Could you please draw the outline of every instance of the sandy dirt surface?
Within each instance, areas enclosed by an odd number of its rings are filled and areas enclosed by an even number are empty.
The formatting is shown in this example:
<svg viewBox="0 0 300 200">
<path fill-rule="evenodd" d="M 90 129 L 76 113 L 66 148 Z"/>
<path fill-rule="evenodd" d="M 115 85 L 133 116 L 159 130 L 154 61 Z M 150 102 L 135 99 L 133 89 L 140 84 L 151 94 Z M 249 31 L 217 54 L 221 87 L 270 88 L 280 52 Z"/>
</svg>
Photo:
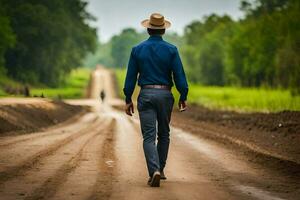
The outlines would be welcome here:
<svg viewBox="0 0 300 200">
<path fill-rule="evenodd" d="M 92 76 L 91 85 L 100 84 L 100 86 L 93 86 L 91 99 L 77 100 L 68 100 L 68 104 L 91 106 L 91 111 L 67 124 L 42 131 L 24 135 L 0 137 L 0 199 L 6 200 L 15 199 L 106 199 L 143 200 L 150 199 L 173 200 L 242 199 L 280 200 L 285 199 L 298 199 L 300 192 L 299 178 L 283 174 L 258 163 L 253 163 L 248 155 L 240 154 L 241 150 L 237 148 L 231 148 L 218 142 L 174 124 L 171 129 L 171 144 L 168 162 L 165 173 L 168 179 L 162 182 L 160 188 L 152 188 L 146 185 L 148 179 L 145 160 L 142 147 L 142 141 L 137 112 L 133 117 L 129 117 L 119 110 L 112 107 L 124 102 L 114 98 L 114 94 L 111 73 L 99 67 Z M 104 103 L 98 99 L 100 87 L 108 93 Z M 105 76 L 106 87 L 102 85 Z"/>
</svg>

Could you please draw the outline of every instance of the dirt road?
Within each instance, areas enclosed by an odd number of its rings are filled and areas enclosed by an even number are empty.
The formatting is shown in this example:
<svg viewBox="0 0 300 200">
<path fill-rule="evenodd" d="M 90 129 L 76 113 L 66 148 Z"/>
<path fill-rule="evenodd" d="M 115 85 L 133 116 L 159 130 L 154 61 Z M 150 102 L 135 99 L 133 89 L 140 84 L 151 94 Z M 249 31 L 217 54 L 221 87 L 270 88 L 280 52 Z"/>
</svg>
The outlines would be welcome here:
<svg viewBox="0 0 300 200">
<path fill-rule="evenodd" d="M 131 118 L 126 116 L 123 112 L 116 110 L 111 106 L 121 104 L 120 100 L 114 98 L 113 83 L 109 72 L 104 69 L 100 68 L 93 73 L 91 99 L 81 100 L 69 100 L 68 104 L 87 105 L 92 107 L 92 111 L 63 126 L 51 128 L 44 131 L 25 135 L 0 137 L 0 200 L 23 199 L 29 200 L 38 199 L 117 199 L 140 200 L 153 199 L 172 200 L 179 199 L 194 200 L 205 199 L 257 199 L 266 200 L 299 199 L 300 193 L 300 186 L 296 177 L 289 177 L 252 163 L 245 157 L 237 153 L 238 149 L 227 148 L 215 142 L 194 135 L 178 128 L 172 127 L 170 153 L 166 170 L 167 180 L 163 181 L 160 188 L 151 188 L 147 186 L 147 171 L 142 146 L 142 142 L 137 114 Z M 101 88 L 108 92 L 104 104 L 98 98 Z"/>
</svg>

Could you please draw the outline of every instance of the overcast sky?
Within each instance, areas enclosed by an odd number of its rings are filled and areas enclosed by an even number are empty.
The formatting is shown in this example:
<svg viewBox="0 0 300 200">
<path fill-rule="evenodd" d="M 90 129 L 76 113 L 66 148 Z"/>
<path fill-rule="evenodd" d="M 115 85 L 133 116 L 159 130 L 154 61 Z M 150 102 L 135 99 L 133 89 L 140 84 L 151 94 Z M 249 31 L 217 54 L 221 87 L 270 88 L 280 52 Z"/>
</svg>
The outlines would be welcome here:
<svg viewBox="0 0 300 200">
<path fill-rule="evenodd" d="M 137 28 L 138 30 L 142 30 L 140 23 L 142 20 L 148 18 L 152 12 L 157 12 L 162 13 L 166 19 L 170 20 L 172 24 L 170 30 L 182 34 L 183 28 L 193 20 L 201 19 L 204 16 L 212 13 L 223 14 L 227 14 L 236 19 L 240 18 L 243 15 L 239 9 L 240 0 L 86 0 L 89 2 L 88 11 L 97 18 L 97 22 L 92 22 L 92 26 L 98 28 L 98 36 L 101 41 L 108 41 L 114 34 L 118 34 L 123 29 L 129 27 Z"/>
</svg>

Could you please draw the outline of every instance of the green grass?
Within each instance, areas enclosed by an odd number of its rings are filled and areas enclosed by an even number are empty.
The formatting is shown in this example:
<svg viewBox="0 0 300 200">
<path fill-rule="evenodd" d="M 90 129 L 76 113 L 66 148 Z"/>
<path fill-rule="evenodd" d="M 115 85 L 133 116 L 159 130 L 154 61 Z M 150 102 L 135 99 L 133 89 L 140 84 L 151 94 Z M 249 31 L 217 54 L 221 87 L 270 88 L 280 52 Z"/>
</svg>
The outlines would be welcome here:
<svg viewBox="0 0 300 200">
<path fill-rule="evenodd" d="M 12 87 L 18 87 L 22 86 L 21 84 L 11 79 L 4 75 L 0 74 L 0 86 L 2 87 L 6 85 L 10 85 Z"/>
<path fill-rule="evenodd" d="M 72 72 L 66 80 L 65 84 L 62 86 L 58 88 L 32 88 L 31 91 L 31 95 L 33 95 L 40 96 L 42 93 L 45 97 L 50 98 L 57 98 L 59 97 L 64 99 L 79 98 L 83 98 L 85 94 L 85 90 L 87 86 L 89 80 L 90 74 L 90 70 L 85 68 L 81 68 L 73 71 Z"/>
<path fill-rule="evenodd" d="M 115 71 L 117 82 L 118 90 L 118 94 L 120 98 L 124 98 L 125 97 L 122 88 L 123 90 L 124 84 L 124 83 L 126 75 L 126 70 L 124 69 L 116 69 Z"/>
<path fill-rule="evenodd" d="M 259 88 L 248 88 L 226 87 L 198 86 L 200 85 L 190 84 L 189 101 L 190 102 L 206 106 L 207 107 L 212 108 L 230 110 L 245 111 L 254 112 L 252 111 L 267 112 L 275 112 L 285 110 L 300 110 L 300 96 L 292 96 L 289 90 L 284 90 L 267 89 Z"/>
<path fill-rule="evenodd" d="M 3 96 L 7 96 L 7 95 L 0 87 L 0 97 Z"/>
<path fill-rule="evenodd" d="M 120 98 L 125 99 L 125 96 L 123 92 L 124 84 L 126 76 L 126 69 L 115 69 L 116 78 L 117 78 L 118 93 Z M 137 99 L 139 91 L 139 87 L 137 85 L 136 87 L 133 94 L 132 99 L 134 102 Z"/>
<path fill-rule="evenodd" d="M 202 86 L 194 84 L 189 84 L 189 88 L 188 103 L 193 103 L 214 109 L 231 110 L 247 112 L 276 112 L 286 110 L 300 110 L 300 96 L 292 96 L 288 90 L 267 89 L 259 88 L 249 88 L 227 87 Z M 124 98 L 122 91 L 123 86 L 125 78 L 126 70 L 116 70 L 116 75 L 118 83 L 120 96 Z M 173 93 L 177 101 L 179 96 L 177 91 L 173 87 Z"/>
</svg>

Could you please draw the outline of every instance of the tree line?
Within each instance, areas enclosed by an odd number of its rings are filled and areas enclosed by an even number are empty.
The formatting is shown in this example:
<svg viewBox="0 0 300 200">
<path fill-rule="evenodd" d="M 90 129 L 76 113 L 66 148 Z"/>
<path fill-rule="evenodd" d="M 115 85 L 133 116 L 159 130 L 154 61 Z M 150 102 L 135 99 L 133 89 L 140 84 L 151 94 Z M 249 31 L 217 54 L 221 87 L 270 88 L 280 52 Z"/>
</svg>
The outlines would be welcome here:
<svg viewBox="0 0 300 200">
<path fill-rule="evenodd" d="M 257 0 L 255 1 L 241 1 L 240 9 L 245 13 L 244 17 L 236 22 L 227 15 L 221 16 L 214 14 L 205 17 L 201 20 L 193 21 L 185 27 L 184 35 L 180 36 L 167 32 L 164 39 L 178 46 L 190 82 L 206 85 L 215 85 L 220 86 L 229 85 L 247 87 L 256 87 L 289 88 L 295 95 L 300 93 L 300 0 Z M 95 63 L 99 62 L 111 67 L 126 67 L 132 46 L 137 44 L 148 37 L 145 32 L 139 33 L 131 27 L 124 30 L 106 43 L 98 45 L 98 50 L 94 56 L 90 55 L 87 64 L 94 66 Z"/>
<path fill-rule="evenodd" d="M 87 3 L 83 0 L 25 0 L 0 0 L 0 75 L 6 75 L 20 82 L 34 84 L 41 84 L 51 86 L 57 86 L 63 82 L 65 77 L 73 69 L 80 66 L 87 53 L 96 49 L 97 39 L 96 30 L 88 25 L 88 21 L 95 19 L 86 10 Z"/>
<path fill-rule="evenodd" d="M 182 51 L 190 80 L 207 85 L 234 85 L 250 87 L 258 87 L 262 86 L 269 87 L 290 88 L 294 94 L 300 93 L 300 1 L 296 0 L 257 0 L 252 3 L 249 1 L 241 1 L 241 9 L 245 12 L 245 17 L 238 21 L 234 21 L 228 16 L 221 16 L 213 15 L 206 17 L 202 20 L 193 22 L 186 27 L 184 36 L 185 40 L 185 44 Z"/>
</svg>

